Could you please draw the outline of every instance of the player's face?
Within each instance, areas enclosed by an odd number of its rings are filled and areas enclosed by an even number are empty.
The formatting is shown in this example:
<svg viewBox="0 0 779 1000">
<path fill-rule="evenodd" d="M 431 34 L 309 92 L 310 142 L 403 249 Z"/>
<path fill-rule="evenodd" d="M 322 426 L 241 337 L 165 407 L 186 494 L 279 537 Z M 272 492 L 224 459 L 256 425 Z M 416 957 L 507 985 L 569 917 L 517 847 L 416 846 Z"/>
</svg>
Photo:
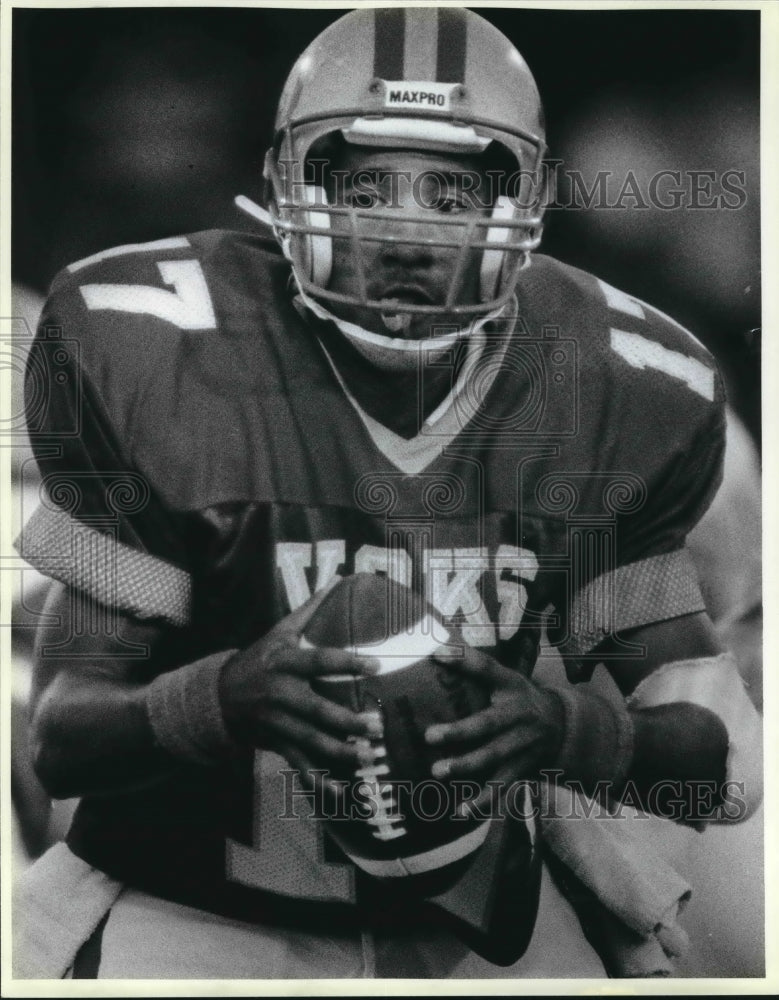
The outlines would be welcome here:
<svg viewBox="0 0 779 1000">
<path fill-rule="evenodd" d="M 353 206 L 362 212 L 357 221 L 358 237 L 396 237 L 410 242 L 383 242 L 373 239 L 359 239 L 360 254 L 355 254 L 353 237 L 334 238 L 332 275 L 328 289 L 356 296 L 361 293 L 361 274 L 368 299 L 385 300 L 388 308 L 380 312 L 360 306 L 332 303 L 330 309 L 342 318 L 383 335 L 421 340 L 463 325 L 468 321 L 445 313 L 434 316 L 392 310 L 398 304 L 443 306 L 456 276 L 459 284 L 455 305 L 476 304 L 479 300 L 479 253 L 474 251 L 457 277 L 456 272 L 464 241 L 465 225 L 445 225 L 443 219 L 467 221 L 490 213 L 485 180 L 478 172 L 476 158 L 405 151 L 362 150 L 352 147 L 334 167 L 327 198 L 331 204 Z M 333 227 L 348 234 L 350 225 L 348 217 L 333 214 Z M 387 217 L 370 217 L 373 210 L 384 213 Z M 436 245 L 436 240 L 455 245 Z"/>
</svg>

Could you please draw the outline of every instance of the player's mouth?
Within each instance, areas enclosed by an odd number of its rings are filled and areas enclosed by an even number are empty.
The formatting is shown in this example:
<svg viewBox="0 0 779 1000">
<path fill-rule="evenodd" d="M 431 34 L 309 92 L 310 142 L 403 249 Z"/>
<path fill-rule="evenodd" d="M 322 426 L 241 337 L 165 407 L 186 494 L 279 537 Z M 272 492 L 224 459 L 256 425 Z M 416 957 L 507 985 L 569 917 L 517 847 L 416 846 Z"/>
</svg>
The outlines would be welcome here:
<svg viewBox="0 0 779 1000">
<path fill-rule="evenodd" d="M 382 302 L 381 320 L 384 326 L 390 333 L 408 336 L 412 325 L 414 314 L 406 311 L 396 311 L 399 304 L 407 306 L 435 304 L 433 298 L 423 287 L 416 284 L 396 284 L 383 289 L 379 297 Z"/>
<path fill-rule="evenodd" d="M 426 288 L 418 284 L 396 284 L 383 289 L 377 297 L 387 304 L 387 312 L 391 311 L 391 307 L 398 304 L 409 305 L 431 305 L 435 304 L 434 298 Z"/>
<path fill-rule="evenodd" d="M 391 285 L 382 289 L 378 297 L 382 302 L 381 321 L 390 333 L 397 333 L 408 335 L 413 319 L 413 313 L 397 311 L 397 305 L 412 306 L 428 306 L 436 304 L 433 297 L 422 285 L 406 283 Z"/>
</svg>

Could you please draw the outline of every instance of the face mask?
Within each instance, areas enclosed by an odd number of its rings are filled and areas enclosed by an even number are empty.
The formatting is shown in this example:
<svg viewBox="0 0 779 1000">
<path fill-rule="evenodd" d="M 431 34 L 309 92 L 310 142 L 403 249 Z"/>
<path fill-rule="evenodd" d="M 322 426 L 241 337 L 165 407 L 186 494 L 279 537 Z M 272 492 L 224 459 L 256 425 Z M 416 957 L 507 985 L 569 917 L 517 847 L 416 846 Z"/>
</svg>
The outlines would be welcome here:
<svg viewBox="0 0 779 1000">
<path fill-rule="evenodd" d="M 366 360 L 380 369 L 389 372 L 412 371 L 418 369 L 420 352 L 424 351 L 425 362 L 434 362 L 459 341 L 476 333 L 488 322 L 498 317 L 503 310 L 499 309 L 472 322 L 467 326 L 447 334 L 422 340 L 409 340 L 378 334 L 339 318 L 303 292 L 298 286 L 299 297 L 309 311 L 322 320 L 333 323 Z"/>
</svg>

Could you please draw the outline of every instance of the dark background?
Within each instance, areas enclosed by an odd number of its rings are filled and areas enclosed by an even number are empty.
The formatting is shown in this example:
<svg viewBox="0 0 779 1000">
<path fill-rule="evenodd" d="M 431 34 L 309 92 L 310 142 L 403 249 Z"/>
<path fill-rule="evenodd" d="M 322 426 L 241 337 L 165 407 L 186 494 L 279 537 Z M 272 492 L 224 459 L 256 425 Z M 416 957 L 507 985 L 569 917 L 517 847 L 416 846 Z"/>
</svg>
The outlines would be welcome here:
<svg viewBox="0 0 779 1000">
<path fill-rule="evenodd" d="M 275 103 L 288 70 L 305 45 L 343 11 L 208 8 L 14 9 L 13 19 L 13 279 L 42 293 L 60 266 L 102 248 L 215 226 L 251 227 L 231 202 L 237 192 L 259 199 L 262 157 L 270 140 Z M 665 310 L 697 334 L 720 358 L 729 381 L 732 401 L 756 437 L 759 433 L 760 248 L 759 244 L 759 11 L 623 11 L 515 10 L 504 6 L 478 10 L 514 41 L 535 74 L 546 108 L 551 155 L 592 183 L 599 170 L 612 170 L 615 199 L 629 170 L 643 186 L 657 170 L 744 170 L 747 201 L 739 210 L 663 210 L 624 200 L 625 207 L 550 211 L 543 250 L 590 271 Z"/>
</svg>

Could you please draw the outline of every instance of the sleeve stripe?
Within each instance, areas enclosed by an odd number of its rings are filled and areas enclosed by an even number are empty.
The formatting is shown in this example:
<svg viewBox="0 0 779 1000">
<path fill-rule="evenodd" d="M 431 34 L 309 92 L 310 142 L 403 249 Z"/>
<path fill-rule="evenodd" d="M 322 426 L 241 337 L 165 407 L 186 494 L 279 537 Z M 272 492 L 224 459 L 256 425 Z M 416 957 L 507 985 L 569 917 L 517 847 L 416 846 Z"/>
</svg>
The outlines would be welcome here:
<svg viewBox="0 0 779 1000">
<path fill-rule="evenodd" d="M 45 500 L 31 516 L 16 543 L 17 550 L 23 558 L 42 573 L 89 595 L 100 603 L 140 619 L 161 619 L 180 627 L 189 623 L 191 611 L 191 579 L 188 573 L 152 555 L 139 551 L 109 535 L 82 523 L 63 510 L 53 508 Z"/>
<path fill-rule="evenodd" d="M 621 631 L 705 610 L 705 604 L 700 589 L 696 570 L 689 552 L 684 549 L 625 565 L 595 578 L 575 595 L 570 607 L 568 621 L 568 636 L 561 645 L 561 651 L 565 657 L 583 656 L 597 646 L 608 636 Z"/>
</svg>

